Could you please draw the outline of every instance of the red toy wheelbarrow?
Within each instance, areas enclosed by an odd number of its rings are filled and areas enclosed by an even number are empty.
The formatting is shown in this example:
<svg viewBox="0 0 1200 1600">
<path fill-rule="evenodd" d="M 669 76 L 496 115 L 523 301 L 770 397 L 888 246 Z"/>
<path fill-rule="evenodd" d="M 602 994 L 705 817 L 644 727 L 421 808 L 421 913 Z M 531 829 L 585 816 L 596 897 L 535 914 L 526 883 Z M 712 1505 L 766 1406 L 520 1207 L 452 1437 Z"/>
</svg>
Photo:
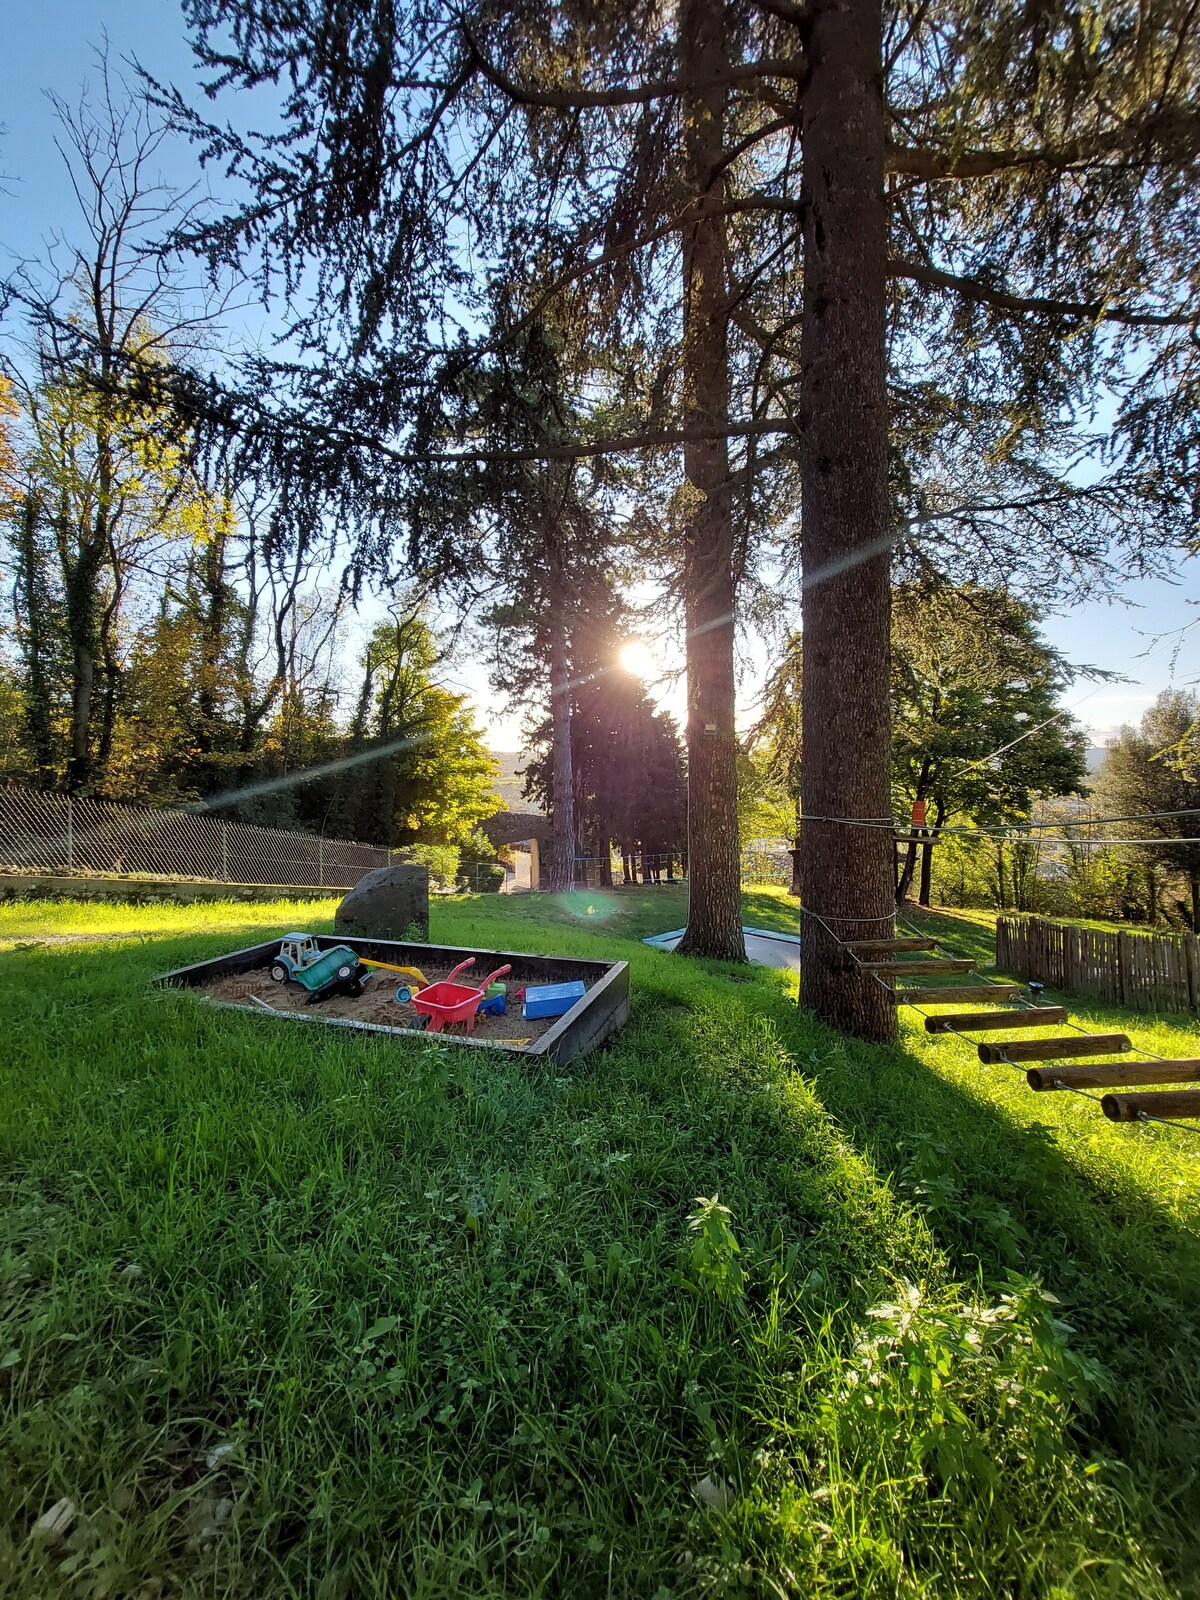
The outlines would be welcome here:
<svg viewBox="0 0 1200 1600">
<path fill-rule="evenodd" d="M 474 963 L 474 958 L 468 958 L 454 969 L 447 978 L 434 983 L 412 996 L 411 1003 L 418 1012 L 428 1017 L 427 1033 L 438 1033 L 449 1023 L 465 1021 L 468 1033 L 472 1032 L 478 1006 L 486 996 L 488 985 L 509 973 L 511 969 L 510 964 L 493 971 L 477 988 L 454 982 L 458 975 Z"/>
</svg>

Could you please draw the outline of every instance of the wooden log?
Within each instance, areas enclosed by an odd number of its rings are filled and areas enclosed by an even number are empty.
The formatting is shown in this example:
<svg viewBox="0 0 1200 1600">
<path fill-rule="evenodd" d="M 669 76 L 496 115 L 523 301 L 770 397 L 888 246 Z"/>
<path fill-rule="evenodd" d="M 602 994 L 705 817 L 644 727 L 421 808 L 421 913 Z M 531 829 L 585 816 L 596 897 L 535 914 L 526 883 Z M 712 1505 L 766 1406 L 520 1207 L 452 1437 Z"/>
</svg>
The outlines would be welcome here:
<svg viewBox="0 0 1200 1600">
<path fill-rule="evenodd" d="M 1105 1094 L 1101 1103 L 1105 1116 L 1114 1121 L 1128 1122 L 1141 1120 L 1143 1116 L 1150 1119 L 1163 1118 L 1174 1120 L 1200 1119 L 1200 1090 L 1178 1090 L 1153 1093 Z"/>
<path fill-rule="evenodd" d="M 1030 1088 L 1039 1091 L 1052 1090 L 1061 1086 L 1067 1088 L 1116 1088 L 1200 1080 L 1200 1059 L 1183 1059 L 1170 1061 L 1137 1060 L 1089 1065 L 1065 1065 L 1030 1069 L 1026 1075 Z"/>
<path fill-rule="evenodd" d="M 1034 1027 L 1065 1022 L 1069 1016 L 1065 1008 L 1060 1006 L 1048 1006 L 1025 1010 L 1005 1010 L 988 1013 L 956 1013 L 927 1017 L 925 1027 L 927 1032 L 936 1033 L 952 1030 L 958 1032 L 980 1032 L 1001 1029 Z"/>
<path fill-rule="evenodd" d="M 1024 1061 L 1065 1059 L 1126 1051 L 1133 1047 L 1127 1035 L 1120 1034 L 1101 1035 L 1071 1035 L 1038 1040 L 1020 1040 L 980 1043 L 977 1048 L 979 1060 L 985 1064 L 1016 1063 Z"/>
<path fill-rule="evenodd" d="M 910 974 L 943 973 L 947 974 L 972 972 L 977 969 L 973 959 L 931 959 L 877 963 L 859 962 L 863 971 L 882 977 Z"/>
<path fill-rule="evenodd" d="M 1021 991 L 1019 986 L 1014 984 L 980 984 L 976 985 L 949 985 L 943 988 L 932 988 L 928 987 L 895 989 L 894 994 L 897 1004 L 943 1004 L 993 1000 L 999 1002 L 1009 1002 L 1019 999 Z"/>
<path fill-rule="evenodd" d="M 864 940 L 847 942 L 845 948 L 855 953 L 871 951 L 889 952 L 904 951 L 931 951 L 937 949 L 937 941 L 932 939 L 912 938 L 900 938 L 889 940 Z"/>
</svg>

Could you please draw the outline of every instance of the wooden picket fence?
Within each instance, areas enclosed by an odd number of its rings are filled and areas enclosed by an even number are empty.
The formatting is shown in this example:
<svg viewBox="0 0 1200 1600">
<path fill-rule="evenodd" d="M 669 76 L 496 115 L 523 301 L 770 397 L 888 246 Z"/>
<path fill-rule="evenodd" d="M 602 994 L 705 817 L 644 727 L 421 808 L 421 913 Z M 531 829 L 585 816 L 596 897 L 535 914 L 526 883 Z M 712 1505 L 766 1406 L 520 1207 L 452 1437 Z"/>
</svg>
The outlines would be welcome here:
<svg viewBox="0 0 1200 1600">
<path fill-rule="evenodd" d="M 1191 934 L 1151 934 L 1092 930 L 1054 921 L 1024 916 L 998 918 L 996 928 L 996 965 L 999 972 L 1044 983 L 1047 987 L 1081 994 L 1143 1012 L 1200 1010 L 1200 939 Z"/>
</svg>

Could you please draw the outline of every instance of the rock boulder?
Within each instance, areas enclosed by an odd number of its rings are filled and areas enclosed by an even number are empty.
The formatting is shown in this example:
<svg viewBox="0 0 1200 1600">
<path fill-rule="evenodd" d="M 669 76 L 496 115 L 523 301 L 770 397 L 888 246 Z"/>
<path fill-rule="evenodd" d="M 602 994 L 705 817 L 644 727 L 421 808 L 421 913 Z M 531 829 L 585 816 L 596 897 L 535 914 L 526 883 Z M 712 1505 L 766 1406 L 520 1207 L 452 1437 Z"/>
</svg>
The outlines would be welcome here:
<svg viewBox="0 0 1200 1600">
<path fill-rule="evenodd" d="M 429 874 L 427 866 L 416 864 L 400 864 L 376 869 L 362 878 L 340 903 L 335 915 L 335 931 L 342 935 L 400 940 L 411 937 L 427 942 L 429 935 Z"/>
</svg>

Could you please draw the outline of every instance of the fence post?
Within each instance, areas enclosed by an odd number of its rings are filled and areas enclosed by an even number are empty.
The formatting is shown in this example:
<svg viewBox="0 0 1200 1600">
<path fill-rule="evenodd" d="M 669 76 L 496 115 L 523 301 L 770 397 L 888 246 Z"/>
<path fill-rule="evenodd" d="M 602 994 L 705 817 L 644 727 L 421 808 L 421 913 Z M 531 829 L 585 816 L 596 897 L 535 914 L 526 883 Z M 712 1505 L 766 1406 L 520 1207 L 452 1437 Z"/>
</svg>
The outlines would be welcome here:
<svg viewBox="0 0 1200 1600">
<path fill-rule="evenodd" d="M 319 886 L 324 887 L 324 838 L 323 833 L 319 836 Z"/>
<path fill-rule="evenodd" d="M 68 871 L 74 871 L 73 832 L 73 808 L 71 795 L 68 793 L 66 797 L 66 827 L 67 867 Z"/>
<path fill-rule="evenodd" d="M 223 881 L 229 882 L 228 830 L 228 823 L 222 818 L 221 825 L 222 865 Z"/>
</svg>

